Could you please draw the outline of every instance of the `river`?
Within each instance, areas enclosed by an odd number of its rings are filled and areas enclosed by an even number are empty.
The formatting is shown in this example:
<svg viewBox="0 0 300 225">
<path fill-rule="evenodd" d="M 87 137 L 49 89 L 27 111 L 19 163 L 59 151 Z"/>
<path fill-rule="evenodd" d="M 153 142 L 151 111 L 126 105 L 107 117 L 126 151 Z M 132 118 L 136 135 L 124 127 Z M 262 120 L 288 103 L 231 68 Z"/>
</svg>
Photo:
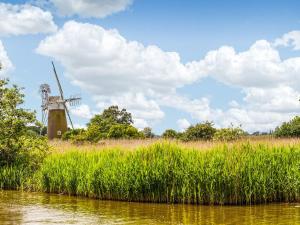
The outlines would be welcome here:
<svg viewBox="0 0 300 225">
<path fill-rule="evenodd" d="M 103 201 L 78 197 L 72 197 L 61 195 L 12 191 L 0 191 L 0 224 L 104 224 L 165 224 L 237 224 L 241 225 L 246 224 L 273 224 L 271 225 L 280 224 L 286 225 L 291 224 L 300 224 L 300 204 L 274 204 L 250 206 L 209 206 L 157 204 Z"/>
</svg>

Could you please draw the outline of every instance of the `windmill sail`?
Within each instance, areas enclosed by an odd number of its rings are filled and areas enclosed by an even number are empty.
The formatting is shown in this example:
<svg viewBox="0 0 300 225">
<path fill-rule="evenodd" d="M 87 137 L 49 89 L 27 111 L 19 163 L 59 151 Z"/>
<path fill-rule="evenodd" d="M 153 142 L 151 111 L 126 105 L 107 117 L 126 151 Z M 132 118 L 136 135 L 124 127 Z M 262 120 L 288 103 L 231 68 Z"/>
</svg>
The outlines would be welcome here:
<svg viewBox="0 0 300 225">
<path fill-rule="evenodd" d="M 63 105 L 65 109 L 67 115 L 72 128 L 73 130 L 74 128 L 73 123 L 68 109 L 66 103 L 65 99 L 64 98 L 62 87 L 59 80 L 56 70 L 53 60 L 52 63 L 54 73 L 58 86 L 60 94 L 61 100 L 63 101 Z"/>
</svg>

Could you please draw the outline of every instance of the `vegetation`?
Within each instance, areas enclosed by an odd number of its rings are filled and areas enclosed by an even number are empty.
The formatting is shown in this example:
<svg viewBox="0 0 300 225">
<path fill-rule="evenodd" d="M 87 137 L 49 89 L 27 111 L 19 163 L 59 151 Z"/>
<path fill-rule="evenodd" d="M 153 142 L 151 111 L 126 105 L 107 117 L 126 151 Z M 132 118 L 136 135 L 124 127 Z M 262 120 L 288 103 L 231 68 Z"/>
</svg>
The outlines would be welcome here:
<svg viewBox="0 0 300 225">
<path fill-rule="evenodd" d="M 128 151 L 118 148 L 107 148 L 100 151 L 79 151 L 53 152 L 47 155 L 49 147 L 44 137 L 40 135 L 41 127 L 36 120 L 34 112 L 29 111 L 19 107 L 23 102 L 24 96 L 16 85 L 10 87 L 7 80 L 0 80 L 0 189 L 22 189 L 95 197 L 101 199 L 154 202 L 207 204 L 248 204 L 272 202 L 300 202 L 300 144 L 294 144 L 273 146 L 265 144 L 252 144 L 245 142 L 231 144 L 215 145 L 204 150 L 184 147 L 167 142 L 158 142 L 154 144 L 138 148 L 134 151 Z M 72 140 L 77 143 L 87 140 L 95 142 L 105 138 L 112 139 L 151 138 L 155 136 L 149 127 L 140 132 L 133 125 L 132 115 L 124 109 L 120 110 L 117 106 L 111 106 L 102 113 L 92 118 L 86 130 L 79 129 L 66 132 L 62 137 L 66 140 Z M 163 138 L 175 138 L 187 141 L 206 141 L 214 139 L 220 141 L 235 141 L 245 134 L 240 128 L 215 129 L 212 122 L 205 122 L 189 127 L 184 133 L 178 133 L 174 130 L 165 130 Z M 300 131 L 300 116 L 277 128 L 274 133 L 276 137 L 299 137 Z"/>
<path fill-rule="evenodd" d="M 265 145 L 252 145 L 248 143 L 241 144 L 217 146 L 207 151 L 202 151 L 183 148 L 179 146 L 165 142 L 166 143 L 157 143 L 147 147 L 140 148 L 135 151 L 124 151 L 116 148 L 102 151 L 69 151 L 65 153 L 58 153 L 50 155 L 44 162 L 39 172 L 39 182 L 41 190 L 48 192 L 95 197 L 102 199 L 134 201 L 206 204 L 248 204 L 272 202 L 289 202 L 300 201 L 300 145 L 280 147 L 269 147 Z"/>
<path fill-rule="evenodd" d="M 136 128 L 132 126 L 133 122 L 131 114 L 124 109 L 120 110 L 117 106 L 111 106 L 104 110 L 102 114 L 95 115 L 88 124 L 86 131 L 82 129 L 68 132 L 63 136 L 64 140 L 71 140 L 77 142 L 84 141 L 97 142 L 102 139 L 119 139 L 124 138 L 122 139 L 129 138 L 127 139 L 136 138 L 140 138 L 144 137 L 143 133 L 139 132 Z"/>
<path fill-rule="evenodd" d="M 151 128 L 149 127 L 145 127 L 142 131 L 144 137 L 147 138 L 154 138 L 155 137 L 154 133 L 153 133 Z"/>
<path fill-rule="evenodd" d="M 38 125 L 34 112 L 29 111 L 19 107 L 23 102 L 24 95 L 21 93 L 21 89 L 14 85 L 11 88 L 8 84 L 8 80 L 0 80 L 0 160 L 0 188 L 17 188 L 22 183 L 21 180 L 25 180 L 25 174 L 28 175 L 38 169 L 43 159 L 46 155 L 48 148 L 45 138 L 39 136 L 32 130 L 33 124 Z"/>
<path fill-rule="evenodd" d="M 300 137 L 300 118 L 299 116 L 295 116 L 291 121 L 287 122 L 285 122 L 280 126 L 275 129 L 274 134 L 277 137 Z"/>
<path fill-rule="evenodd" d="M 208 121 L 204 123 L 199 123 L 193 126 L 190 126 L 184 133 L 182 139 L 186 141 L 206 140 L 212 140 L 216 130 L 213 126 L 213 123 Z"/>
<path fill-rule="evenodd" d="M 176 131 L 172 129 L 167 129 L 162 135 L 163 138 L 172 139 L 178 138 L 178 135 Z"/>
<path fill-rule="evenodd" d="M 222 128 L 217 130 L 214 135 L 213 139 L 219 141 L 234 141 L 239 139 L 246 134 L 245 133 L 240 127 L 232 127 L 234 126 L 227 128 Z"/>
</svg>

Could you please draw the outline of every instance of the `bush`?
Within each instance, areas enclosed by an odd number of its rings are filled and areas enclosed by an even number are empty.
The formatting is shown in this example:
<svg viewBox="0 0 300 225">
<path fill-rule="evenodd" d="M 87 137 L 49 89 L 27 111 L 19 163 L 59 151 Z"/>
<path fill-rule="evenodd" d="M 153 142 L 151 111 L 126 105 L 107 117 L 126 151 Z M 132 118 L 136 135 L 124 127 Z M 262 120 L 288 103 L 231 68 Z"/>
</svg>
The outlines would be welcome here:
<svg viewBox="0 0 300 225">
<path fill-rule="evenodd" d="M 295 116 L 291 121 L 287 122 L 285 122 L 280 126 L 276 128 L 273 134 L 277 137 L 300 137 L 300 118 L 299 116 Z"/>
<path fill-rule="evenodd" d="M 217 130 L 215 134 L 214 135 L 213 139 L 219 141 L 232 141 L 240 139 L 241 137 L 245 135 L 245 132 L 239 127 L 230 127 L 228 128 L 224 128 Z"/>
<path fill-rule="evenodd" d="M 85 130 L 83 129 L 71 129 L 73 130 L 69 130 L 62 135 L 62 140 L 73 140 L 79 135 L 85 134 Z"/>
<path fill-rule="evenodd" d="M 216 131 L 217 130 L 213 127 L 213 123 L 207 121 L 207 122 L 200 124 L 202 123 L 197 124 L 194 126 L 190 126 L 185 132 L 182 139 L 186 141 L 190 141 L 205 140 L 211 140 L 213 137 Z"/>
<path fill-rule="evenodd" d="M 178 136 L 176 131 L 172 129 L 167 129 L 162 135 L 163 138 L 170 139 L 174 139 L 178 137 L 176 136 Z"/>
</svg>

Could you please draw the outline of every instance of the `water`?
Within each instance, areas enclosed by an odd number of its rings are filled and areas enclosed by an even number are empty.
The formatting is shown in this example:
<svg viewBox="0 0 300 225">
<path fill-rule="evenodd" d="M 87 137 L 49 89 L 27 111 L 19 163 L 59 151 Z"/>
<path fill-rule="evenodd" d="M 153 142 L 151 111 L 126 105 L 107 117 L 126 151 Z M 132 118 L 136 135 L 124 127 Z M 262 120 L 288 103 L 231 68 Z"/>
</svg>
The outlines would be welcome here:
<svg viewBox="0 0 300 225">
<path fill-rule="evenodd" d="M 235 206 L 207 206 L 155 204 L 102 201 L 92 199 L 72 197 L 60 195 L 36 193 L 28 193 L 13 191 L 0 191 L 0 224 L 104 224 L 173 224 L 237 224 L 241 225 L 246 224 L 273 224 L 282 224 L 286 225 L 291 224 L 300 224 L 300 204 L 279 204 L 237 207 Z"/>
</svg>

